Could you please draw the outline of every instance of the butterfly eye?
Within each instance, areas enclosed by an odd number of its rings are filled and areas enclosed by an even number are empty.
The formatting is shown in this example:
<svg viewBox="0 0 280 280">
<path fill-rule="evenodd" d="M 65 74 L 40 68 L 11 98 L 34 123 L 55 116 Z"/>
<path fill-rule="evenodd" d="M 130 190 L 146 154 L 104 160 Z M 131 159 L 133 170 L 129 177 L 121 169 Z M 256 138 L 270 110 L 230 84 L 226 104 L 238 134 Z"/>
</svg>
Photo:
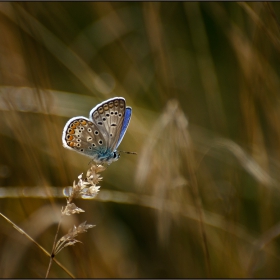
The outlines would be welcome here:
<svg viewBox="0 0 280 280">
<path fill-rule="evenodd" d="M 101 119 L 104 121 L 106 121 L 106 118 L 104 117 Z"/>
<path fill-rule="evenodd" d="M 99 133 L 96 129 L 94 132 L 95 135 L 98 135 Z"/>
<path fill-rule="evenodd" d="M 80 149 L 81 152 L 84 152 L 84 149 Z"/>
<path fill-rule="evenodd" d="M 121 117 L 122 115 L 122 113 L 118 113 L 120 114 L 117 116 Z"/>
<path fill-rule="evenodd" d="M 99 145 L 102 145 L 103 141 L 101 140 L 98 141 Z"/>
<path fill-rule="evenodd" d="M 118 113 L 119 112 L 115 111 L 115 115 L 118 115 Z"/>
<path fill-rule="evenodd" d="M 109 113 L 106 113 L 106 116 L 109 117 Z"/>
<path fill-rule="evenodd" d="M 88 141 L 92 141 L 92 137 L 88 137 L 87 140 Z"/>
<path fill-rule="evenodd" d="M 120 156 L 120 154 L 116 152 L 115 151 L 113 157 L 115 158 L 119 158 Z"/>
<path fill-rule="evenodd" d="M 92 143 L 92 146 L 95 147 L 96 147 L 95 143 Z"/>
<path fill-rule="evenodd" d="M 114 134 L 110 133 L 110 137 L 114 136 L 112 135 Z"/>
<path fill-rule="evenodd" d="M 112 110 L 110 114 L 113 115 L 114 113 Z"/>
<path fill-rule="evenodd" d="M 82 145 L 79 143 L 77 143 L 76 146 L 79 147 Z"/>
<path fill-rule="evenodd" d="M 98 125 L 102 125 L 103 123 L 102 122 L 98 122 Z"/>
<path fill-rule="evenodd" d="M 81 142 L 81 139 L 77 139 L 77 142 Z"/>
<path fill-rule="evenodd" d="M 92 131 L 92 130 L 93 129 L 89 128 L 87 129 L 90 134 Z"/>
</svg>

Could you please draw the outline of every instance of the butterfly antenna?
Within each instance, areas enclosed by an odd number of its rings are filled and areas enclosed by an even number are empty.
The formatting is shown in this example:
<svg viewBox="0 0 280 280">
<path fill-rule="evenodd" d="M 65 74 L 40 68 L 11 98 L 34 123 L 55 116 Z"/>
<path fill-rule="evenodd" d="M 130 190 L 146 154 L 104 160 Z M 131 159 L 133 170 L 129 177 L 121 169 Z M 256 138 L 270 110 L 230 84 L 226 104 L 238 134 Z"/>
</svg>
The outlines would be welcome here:
<svg viewBox="0 0 280 280">
<path fill-rule="evenodd" d="M 118 151 L 120 152 L 128 154 L 133 154 L 137 155 L 137 153 L 136 152 L 132 152 L 122 151 Z"/>
</svg>

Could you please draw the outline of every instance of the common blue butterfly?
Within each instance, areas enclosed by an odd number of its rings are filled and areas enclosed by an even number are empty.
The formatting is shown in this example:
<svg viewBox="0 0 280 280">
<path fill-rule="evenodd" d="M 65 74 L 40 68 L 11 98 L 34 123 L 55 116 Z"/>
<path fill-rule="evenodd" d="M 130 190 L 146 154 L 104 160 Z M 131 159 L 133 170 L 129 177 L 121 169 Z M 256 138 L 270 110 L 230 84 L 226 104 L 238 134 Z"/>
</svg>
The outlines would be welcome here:
<svg viewBox="0 0 280 280">
<path fill-rule="evenodd" d="M 82 116 L 71 118 L 66 124 L 63 130 L 62 137 L 62 142 L 64 147 L 88 156 L 94 161 L 99 164 L 105 163 L 109 164 L 117 160 L 121 156 L 117 150 L 123 138 L 129 124 L 132 112 L 132 107 L 126 107 L 125 99 L 121 97 L 114 97 L 103 102 L 94 107 L 90 112 L 89 119 Z"/>
</svg>

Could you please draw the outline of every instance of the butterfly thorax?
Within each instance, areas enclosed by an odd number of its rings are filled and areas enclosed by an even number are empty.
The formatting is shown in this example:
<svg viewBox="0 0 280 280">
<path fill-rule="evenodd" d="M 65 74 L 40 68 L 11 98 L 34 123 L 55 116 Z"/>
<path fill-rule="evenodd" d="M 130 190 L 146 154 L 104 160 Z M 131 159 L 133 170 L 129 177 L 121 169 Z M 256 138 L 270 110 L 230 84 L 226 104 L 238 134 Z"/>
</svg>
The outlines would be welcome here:
<svg viewBox="0 0 280 280">
<path fill-rule="evenodd" d="M 120 156 L 120 155 L 117 151 L 113 151 L 113 152 L 108 149 L 101 147 L 98 152 L 94 155 L 93 156 L 93 160 L 97 163 L 105 163 L 109 165 L 113 162 L 118 160 Z"/>
</svg>

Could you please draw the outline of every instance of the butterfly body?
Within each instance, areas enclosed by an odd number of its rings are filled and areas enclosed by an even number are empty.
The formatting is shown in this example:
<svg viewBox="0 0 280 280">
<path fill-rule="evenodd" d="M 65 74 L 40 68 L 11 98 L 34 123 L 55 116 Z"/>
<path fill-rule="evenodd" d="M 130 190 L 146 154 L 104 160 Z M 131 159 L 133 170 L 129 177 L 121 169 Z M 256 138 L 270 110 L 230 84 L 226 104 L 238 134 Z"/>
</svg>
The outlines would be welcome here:
<svg viewBox="0 0 280 280">
<path fill-rule="evenodd" d="M 117 149 L 123 138 L 129 124 L 131 117 L 132 110 L 131 107 L 126 107 L 125 99 L 121 97 L 116 97 L 107 100 L 94 107 L 90 112 L 89 119 L 81 116 L 70 119 L 65 125 L 62 136 L 62 142 L 64 147 L 79 152 L 92 158 L 92 160 L 99 164 L 107 163 L 107 165 L 119 159 L 119 155 Z"/>
</svg>

